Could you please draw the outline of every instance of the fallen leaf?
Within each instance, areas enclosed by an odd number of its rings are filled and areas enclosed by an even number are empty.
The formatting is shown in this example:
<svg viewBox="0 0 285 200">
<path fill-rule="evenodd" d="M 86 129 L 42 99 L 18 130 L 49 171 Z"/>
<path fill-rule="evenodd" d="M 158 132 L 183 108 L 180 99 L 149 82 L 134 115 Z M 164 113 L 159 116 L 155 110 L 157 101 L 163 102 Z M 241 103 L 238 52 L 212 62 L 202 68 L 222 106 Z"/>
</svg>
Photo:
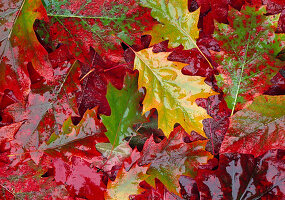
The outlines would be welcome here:
<svg viewBox="0 0 285 200">
<path fill-rule="evenodd" d="M 196 178 L 197 184 L 199 189 L 200 199 L 214 199 L 218 200 L 223 199 L 282 199 L 284 196 L 284 182 L 285 178 L 284 167 L 284 151 L 273 150 L 275 151 L 269 151 L 265 154 L 255 159 L 252 155 L 240 154 L 221 154 L 218 170 L 199 170 L 198 175 Z"/>
<path fill-rule="evenodd" d="M 216 23 L 216 30 L 214 34 L 214 38 L 217 39 L 221 47 L 221 52 L 215 54 L 216 62 L 221 66 L 218 68 L 220 75 L 216 77 L 219 85 L 223 90 L 228 107 L 233 110 L 231 115 L 233 115 L 234 111 L 245 107 L 245 104 L 250 102 L 254 97 L 259 95 L 266 91 L 269 88 L 272 75 L 276 74 L 284 62 L 274 58 L 281 50 L 285 40 L 284 34 L 274 34 L 276 28 L 279 15 L 269 16 L 265 16 L 264 13 L 266 13 L 265 7 L 261 7 L 257 11 L 255 7 L 246 6 L 241 9 L 240 12 L 232 8 L 229 11 L 229 25 Z"/>
<path fill-rule="evenodd" d="M 143 117 L 141 112 L 142 110 L 139 103 L 143 95 L 138 91 L 138 86 L 137 79 L 138 75 L 127 74 L 125 77 L 124 86 L 122 90 L 118 90 L 110 84 L 108 86 L 107 93 L 106 97 L 111 108 L 111 115 L 107 116 L 101 115 L 102 121 L 107 130 L 106 135 L 114 148 L 123 142 L 123 139 L 129 136 L 136 135 L 136 131 L 133 128 L 134 125 L 138 123 L 142 123 L 147 120 Z"/>
<path fill-rule="evenodd" d="M 152 53 L 152 47 L 141 51 L 136 52 L 135 65 L 135 69 L 139 69 L 139 79 L 138 84 L 139 88 L 144 87 L 146 88 L 146 95 L 143 102 L 143 113 L 150 110 L 152 108 L 156 108 L 158 112 L 158 126 L 167 137 L 173 129 L 175 123 L 179 123 L 189 134 L 193 130 L 205 137 L 203 130 L 202 120 L 209 117 L 204 109 L 197 106 L 195 102 L 196 98 L 206 98 L 212 95 L 216 94 L 208 85 L 204 83 L 205 78 L 194 76 L 186 76 L 181 73 L 181 69 L 187 64 L 168 61 L 167 58 L 170 53 L 166 52 L 156 53 Z"/>
<path fill-rule="evenodd" d="M 128 200 L 130 195 L 139 194 L 144 189 L 140 188 L 139 183 L 144 180 L 149 176 L 145 174 L 148 167 L 149 166 L 144 166 L 142 167 L 135 165 L 128 171 L 125 171 L 124 167 L 121 168 L 121 169 L 118 173 L 116 180 L 112 182 L 108 182 L 107 190 L 105 194 L 105 199 L 108 200 Z"/>
<path fill-rule="evenodd" d="M 224 139 L 221 148 L 221 153 L 225 153 L 236 152 L 241 153 L 252 154 L 256 157 L 259 156 L 272 149 L 281 149 L 285 150 L 285 113 L 284 109 L 285 105 L 285 96 L 270 96 L 264 95 L 255 98 L 253 102 L 249 107 L 237 112 L 232 116 L 230 126 Z"/>
<path fill-rule="evenodd" d="M 184 143 L 184 138 L 186 134 L 181 127 L 176 127 L 167 140 L 166 138 L 157 144 L 154 142 L 152 137 L 147 140 L 141 153 L 141 157 L 138 161 L 139 165 L 143 165 L 150 164 L 147 174 L 151 176 L 146 179 L 146 180 L 150 185 L 155 186 L 155 178 L 159 179 L 166 187 L 169 191 L 175 194 L 179 195 L 179 184 L 178 180 L 181 175 L 187 175 L 193 177 L 195 177 L 197 173 L 198 167 L 200 165 L 206 164 L 208 160 L 213 157 L 209 152 L 205 151 L 205 148 L 207 141 L 197 141 L 189 143 Z"/>
</svg>

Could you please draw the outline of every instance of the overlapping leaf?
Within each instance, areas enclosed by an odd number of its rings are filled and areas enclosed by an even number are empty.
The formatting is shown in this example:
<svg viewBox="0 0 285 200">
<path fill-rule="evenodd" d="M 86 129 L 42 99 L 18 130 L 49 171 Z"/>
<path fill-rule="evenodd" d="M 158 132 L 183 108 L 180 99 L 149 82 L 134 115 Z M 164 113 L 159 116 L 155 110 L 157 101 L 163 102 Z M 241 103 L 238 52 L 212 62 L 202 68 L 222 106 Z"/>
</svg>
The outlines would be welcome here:
<svg viewBox="0 0 285 200">
<path fill-rule="evenodd" d="M 284 45 L 285 38 L 284 34 L 274 34 L 276 28 L 279 15 L 271 16 L 265 16 L 265 7 L 261 7 L 257 11 L 255 7 L 246 6 L 241 9 L 240 12 L 232 8 L 229 10 L 229 25 L 216 23 L 216 30 L 214 36 L 219 42 L 221 47 L 221 52 L 215 54 L 216 60 L 220 66 L 219 70 L 221 75 L 217 77 L 218 85 L 223 89 L 228 106 L 232 111 L 232 115 L 238 105 L 238 109 L 243 108 L 245 103 L 252 100 L 254 96 L 261 94 L 268 89 L 272 75 L 276 74 L 283 64 L 280 60 L 274 58 L 281 50 Z"/>
<path fill-rule="evenodd" d="M 79 2 L 75 2 L 55 0 L 56 1 L 47 0 L 46 6 L 51 22 L 45 26 L 49 29 L 50 37 L 50 42 L 55 46 L 59 43 L 63 43 L 67 45 L 78 59 L 83 62 L 88 60 L 89 47 L 91 46 L 101 55 L 108 60 L 121 64 L 125 64 L 122 56 L 123 50 L 115 37 L 113 37 L 113 34 L 123 39 L 131 44 L 139 38 L 143 30 L 151 28 L 153 21 L 148 11 L 144 8 L 139 6 L 136 0 L 127 1 L 125 0 L 116 1 L 106 0 L 94 1 L 84 0 Z"/>
<path fill-rule="evenodd" d="M 110 143 L 97 143 L 96 145 L 96 149 L 102 154 L 103 158 L 97 162 L 92 162 L 96 165 L 106 173 L 107 173 L 112 181 L 116 178 L 117 173 L 122 166 L 125 160 L 130 158 L 130 157 L 132 153 L 132 148 L 125 142 L 126 143 L 121 143 L 121 144 L 114 148 L 114 146 Z"/>
<path fill-rule="evenodd" d="M 75 94 L 80 89 L 78 81 L 79 78 L 78 63 L 75 62 L 72 66 L 68 61 L 66 64 L 56 69 L 57 75 L 57 80 L 55 81 L 55 85 L 45 85 L 44 79 L 34 72 L 31 64 L 29 67 L 31 74 L 31 82 L 34 82 L 33 87 L 33 92 L 29 93 L 27 104 L 17 103 L 13 104 L 5 109 L 13 116 L 15 122 L 25 121 L 18 131 L 15 136 L 15 140 L 12 141 L 12 148 L 11 152 L 15 157 L 17 162 L 19 161 L 18 154 L 22 157 L 26 156 L 25 152 L 29 152 L 33 160 L 38 163 L 42 154 L 37 151 L 40 145 L 49 138 L 53 132 L 59 133 L 60 129 L 64 122 L 69 116 L 73 115 L 73 116 L 77 115 L 77 111 Z M 38 75 L 39 80 L 35 79 Z"/>
<path fill-rule="evenodd" d="M 217 200 L 224 199 L 280 199 L 284 198 L 284 183 L 285 179 L 284 158 L 284 151 L 279 151 L 275 150 L 273 151 L 269 151 L 265 154 L 255 159 L 254 159 L 252 155 L 240 154 L 222 154 L 220 157 L 219 169 L 215 170 L 199 170 L 198 175 L 196 179 L 198 186 L 201 199 L 213 199 Z"/>
<path fill-rule="evenodd" d="M 126 73 L 127 69 L 122 65 L 117 65 L 111 61 L 105 62 L 99 54 L 92 48 L 90 48 L 89 59 L 87 64 L 81 63 L 82 78 L 81 84 L 82 90 L 79 96 L 77 101 L 78 105 L 78 109 L 81 116 L 84 114 L 87 109 L 91 109 L 95 107 L 95 106 L 99 106 L 98 111 L 100 114 L 110 115 L 111 111 L 106 97 L 107 90 L 107 86 L 109 82 L 113 84 L 117 89 L 121 89 L 123 86 L 124 77 Z"/>
<path fill-rule="evenodd" d="M 272 149 L 281 149 L 285 150 L 285 109 L 285 96 L 268 96 L 264 95 L 255 98 L 253 102 L 249 107 L 235 113 L 232 117 L 231 121 L 230 126 L 222 144 L 221 151 L 222 153 L 231 152 L 237 152 L 241 153 L 252 154 L 256 157 Z"/>
<path fill-rule="evenodd" d="M 137 75 L 127 75 L 125 78 L 124 86 L 122 90 L 118 90 L 110 84 L 108 86 L 107 93 L 106 97 L 111 108 L 111 116 L 101 116 L 102 121 L 107 129 L 106 135 L 109 139 L 110 143 L 115 147 L 121 143 L 125 137 L 130 136 L 135 134 L 135 130 L 133 130 L 133 126 L 137 123 L 143 122 L 144 120 L 142 116 L 139 102 L 142 97 L 142 94 L 138 92 Z"/>
<path fill-rule="evenodd" d="M 0 55 L 1 59 L 0 68 L 1 77 L 0 82 L 1 86 L 0 93 L 7 89 L 13 90 L 17 98 L 22 101 L 26 98 L 29 92 L 30 81 L 27 75 L 27 63 L 31 62 L 34 67 L 39 74 L 44 77 L 47 81 L 51 81 L 53 77 L 53 72 L 50 64 L 48 60 L 48 53 L 41 45 L 38 40 L 33 29 L 33 24 L 36 19 L 47 19 L 46 12 L 40 0 L 12 1 L 5 1 L 1 2 L 1 15 L 0 30 L 1 30 L 0 37 Z"/>
<path fill-rule="evenodd" d="M 195 178 L 197 172 L 198 166 L 201 165 L 206 164 L 208 160 L 213 157 L 209 152 L 205 151 L 205 148 L 207 141 L 197 141 L 189 143 L 184 143 L 184 137 L 188 135 L 185 133 L 181 127 L 176 127 L 168 139 L 165 138 L 161 143 L 157 144 L 154 142 L 152 137 L 146 141 L 138 163 L 141 165 L 150 164 L 147 174 L 151 176 L 145 180 L 154 187 L 155 185 L 155 178 L 159 179 L 166 187 L 169 191 L 178 194 L 179 183 L 178 180 L 181 175 L 187 175 Z"/>
<path fill-rule="evenodd" d="M 180 123 L 189 134 L 193 130 L 204 136 L 202 120 L 209 117 L 203 108 L 198 107 L 195 101 L 198 98 L 206 98 L 212 95 L 216 94 L 208 85 L 204 83 L 204 78 L 196 76 L 186 76 L 181 73 L 181 70 L 186 64 L 168 61 L 167 58 L 170 53 L 166 52 L 157 53 L 153 53 L 152 48 L 149 48 L 136 53 L 135 64 L 135 69 L 138 69 L 140 73 L 138 83 L 139 87 L 146 87 L 146 95 L 143 102 L 143 111 L 144 113 L 152 108 L 156 108 L 158 112 L 158 126 L 167 137 L 173 129 L 175 123 Z"/>
<path fill-rule="evenodd" d="M 128 200 L 130 195 L 138 194 L 144 190 L 144 189 L 140 188 L 139 183 L 147 178 L 146 171 L 148 167 L 148 166 L 139 167 L 138 165 L 134 165 L 129 171 L 126 171 L 123 166 L 120 171 L 118 173 L 116 180 L 113 182 L 108 182 L 107 190 L 105 194 L 105 199 L 108 200 Z"/>
<path fill-rule="evenodd" d="M 179 0 L 141 0 L 141 5 L 152 9 L 152 16 L 162 24 L 155 25 L 149 33 L 152 35 L 152 44 L 155 44 L 165 40 L 169 40 L 170 47 L 176 47 L 181 44 L 187 49 L 196 48 L 195 42 L 199 35 L 199 31 L 197 27 L 200 11 L 198 10 L 192 13 L 188 12 L 188 5 L 187 1 Z"/>
<path fill-rule="evenodd" d="M 95 145 L 102 142 L 108 142 L 108 139 L 104 135 L 105 128 L 99 119 L 97 119 L 97 108 L 94 109 L 86 111 L 83 117 L 79 123 L 75 126 L 72 122 L 71 117 L 70 117 L 64 122 L 62 126 L 62 130 L 59 134 L 53 133 L 47 142 L 43 143 L 39 148 L 40 151 L 44 151 L 51 155 L 55 157 L 62 157 L 66 161 L 70 160 L 71 155 L 75 155 L 91 162 L 98 156 L 101 154 L 96 150 Z"/>
</svg>

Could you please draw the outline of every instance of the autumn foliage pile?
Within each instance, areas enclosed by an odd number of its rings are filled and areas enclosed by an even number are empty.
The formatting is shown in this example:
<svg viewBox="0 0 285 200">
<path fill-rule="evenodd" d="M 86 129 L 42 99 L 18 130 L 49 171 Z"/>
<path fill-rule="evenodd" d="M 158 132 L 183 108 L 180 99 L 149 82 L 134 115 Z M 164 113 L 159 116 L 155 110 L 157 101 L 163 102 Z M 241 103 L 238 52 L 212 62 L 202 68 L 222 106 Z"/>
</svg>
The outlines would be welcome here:
<svg viewBox="0 0 285 200">
<path fill-rule="evenodd" d="M 285 2 L 280 0 L 119 0 L 0 0 L 0 7 L 0 169 L 0 199 L 27 199 L 150 200 L 211 199 L 240 200 L 245 199 L 280 200 L 285 198 L 285 36 Z"/>
</svg>

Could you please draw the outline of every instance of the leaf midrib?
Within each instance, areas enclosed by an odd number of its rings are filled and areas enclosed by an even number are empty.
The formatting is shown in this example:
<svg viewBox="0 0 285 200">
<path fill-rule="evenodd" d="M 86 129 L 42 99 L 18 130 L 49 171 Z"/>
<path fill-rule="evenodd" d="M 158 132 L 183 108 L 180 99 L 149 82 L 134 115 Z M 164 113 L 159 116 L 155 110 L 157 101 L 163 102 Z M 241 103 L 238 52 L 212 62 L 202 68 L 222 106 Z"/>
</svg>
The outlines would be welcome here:
<svg viewBox="0 0 285 200">
<path fill-rule="evenodd" d="M 236 93 L 234 98 L 234 102 L 231 113 L 231 116 L 233 116 L 235 108 L 237 101 L 238 96 L 240 88 L 243 75 L 244 68 L 246 63 L 247 63 L 247 57 L 248 49 L 250 41 L 250 38 L 252 34 L 252 27 L 251 29 L 253 22 L 252 24 L 252 19 L 251 17 L 250 30 L 250 31 L 248 35 L 247 42 L 245 49 L 245 54 L 244 54 L 242 63 L 241 68 L 241 72 L 239 78 L 239 80 Z"/>
<path fill-rule="evenodd" d="M 170 96 L 172 96 L 171 93 L 172 92 L 166 89 L 165 88 L 169 88 L 167 87 L 162 87 L 164 84 L 164 83 L 156 74 L 152 69 L 147 63 L 148 62 L 143 61 L 145 60 L 143 59 L 139 56 L 137 52 L 134 51 L 134 52 L 138 57 L 145 65 L 146 66 L 147 66 L 149 70 L 153 73 L 154 77 L 155 77 L 159 80 L 159 84 L 160 83 L 162 88 L 164 88 L 164 89 Z M 182 110 L 184 111 L 182 112 L 184 116 L 184 118 L 186 118 L 185 116 L 185 112 L 188 113 L 188 111 L 182 106 L 180 102 L 177 98 L 173 98 L 176 103 L 177 106 Z"/>
</svg>

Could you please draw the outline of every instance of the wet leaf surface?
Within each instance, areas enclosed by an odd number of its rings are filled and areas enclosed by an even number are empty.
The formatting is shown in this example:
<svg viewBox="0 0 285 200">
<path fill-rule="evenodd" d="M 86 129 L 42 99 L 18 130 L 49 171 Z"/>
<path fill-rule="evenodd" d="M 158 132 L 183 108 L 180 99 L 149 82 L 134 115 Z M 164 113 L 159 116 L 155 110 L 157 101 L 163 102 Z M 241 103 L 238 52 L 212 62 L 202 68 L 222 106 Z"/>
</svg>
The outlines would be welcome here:
<svg viewBox="0 0 285 200">
<path fill-rule="evenodd" d="M 284 55 L 285 5 L 283 1 L 273 0 L 122 0 L 115 1 L 105 0 L 22 0 L 1 0 L 0 8 L 0 199 L 48 199 L 81 200 L 85 199 L 152 200 L 245 199 L 284 200 L 284 131 L 284 96 L 285 92 Z"/>
</svg>

